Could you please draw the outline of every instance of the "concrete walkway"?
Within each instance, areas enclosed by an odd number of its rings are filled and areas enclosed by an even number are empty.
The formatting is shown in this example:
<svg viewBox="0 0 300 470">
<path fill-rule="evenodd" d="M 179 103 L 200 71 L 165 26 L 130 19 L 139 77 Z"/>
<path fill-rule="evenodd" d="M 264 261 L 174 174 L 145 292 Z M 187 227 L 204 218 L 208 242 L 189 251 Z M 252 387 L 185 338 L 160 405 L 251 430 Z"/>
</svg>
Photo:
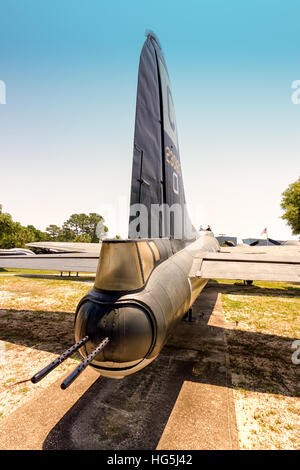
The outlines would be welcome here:
<svg viewBox="0 0 300 470">
<path fill-rule="evenodd" d="M 189 325 L 184 325 L 180 332 L 178 328 L 168 343 L 181 348 L 185 345 L 202 352 L 200 359 L 194 366 L 194 373 L 199 376 L 200 381 L 188 381 L 184 383 L 161 438 L 157 448 L 165 450 L 188 449 L 223 449 L 230 450 L 239 448 L 233 394 L 231 386 L 231 375 L 229 369 L 229 358 L 227 352 L 226 337 L 224 333 L 226 322 L 223 314 L 220 293 L 215 300 L 216 291 L 210 285 L 206 290 L 204 296 L 198 300 L 195 306 L 195 328 L 189 329 Z M 215 303 L 212 313 L 210 313 L 213 301 Z M 202 320 L 198 321 L 200 313 L 202 313 Z"/>
<path fill-rule="evenodd" d="M 70 409 L 77 401 L 99 377 L 98 373 L 90 368 L 77 379 L 76 387 L 70 387 L 64 394 L 60 388 L 60 385 L 64 377 L 67 376 L 70 372 L 63 374 L 59 379 L 44 390 L 35 398 L 18 408 L 11 414 L 0 421 L 0 450 L 39 450 L 43 448 L 44 441 L 51 430 Z"/>
<path fill-rule="evenodd" d="M 150 365 L 138 373 L 120 380 L 115 380 L 101 377 L 90 368 L 81 375 L 78 380 L 65 391 L 60 390 L 61 378 L 45 390 L 38 397 L 22 406 L 0 422 L 0 449 L 142 449 L 238 449 L 238 441 L 233 398 L 229 373 L 224 330 L 226 326 L 219 298 L 217 301 L 217 286 L 211 285 L 206 287 L 194 306 L 194 323 L 181 322 L 158 358 Z"/>
</svg>

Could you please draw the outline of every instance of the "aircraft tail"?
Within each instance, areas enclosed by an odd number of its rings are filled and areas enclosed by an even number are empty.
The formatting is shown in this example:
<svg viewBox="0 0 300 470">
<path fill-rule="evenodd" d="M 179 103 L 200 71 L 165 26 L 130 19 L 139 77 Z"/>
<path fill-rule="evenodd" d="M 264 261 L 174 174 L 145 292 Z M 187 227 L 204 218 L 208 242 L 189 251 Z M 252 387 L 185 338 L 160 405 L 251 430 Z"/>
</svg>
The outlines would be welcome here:
<svg viewBox="0 0 300 470">
<path fill-rule="evenodd" d="M 164 237 L 182 239 L 186 238 L 187 227 L 191 225 L 186 212 L 186 205 L 180 160 L 175 112 L 168 72 L 159 41 L 152 32 L 148 32 L 140 57 L 138 80 L 135 127 L 131 190 L 129 229 L 129 238 L 149 238 Z"/>
</svg>

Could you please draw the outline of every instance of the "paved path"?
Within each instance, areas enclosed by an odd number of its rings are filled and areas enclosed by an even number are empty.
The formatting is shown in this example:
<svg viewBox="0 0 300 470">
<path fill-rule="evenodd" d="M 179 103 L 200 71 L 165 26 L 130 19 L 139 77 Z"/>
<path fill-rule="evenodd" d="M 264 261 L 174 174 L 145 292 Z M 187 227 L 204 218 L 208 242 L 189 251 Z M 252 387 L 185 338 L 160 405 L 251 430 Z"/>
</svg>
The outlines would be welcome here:
<svg viewBox="0 0 300 470">
<path fill-rule="evenodd" d="M 238 434 L 236 425 L 234 401 L 231 385 L 231 375 L 229 369 L 229 360 L 225 334 L 226 322 L 223 314 L 220 294 L 216 298 L 216 290 L 210 285 L 203 293 L 203 298 L 200 297 L 195 305 L 195 328 L 190 329 L 186 323 L 180 331 L 179 327 L 168 343 L 178 347 L 190 347 L 200 352 L 199 360 L 194 364 L 194 373 L 198 376 L 198 380 L 184 382 L 181 390 L 160 440 L 157 448 L 166 450 L 183 449 L 238 449 Z M 214 301 L 215 304 L 211 314 L 211 308 Z M 202 312 L 202 318 L 199 322 L 199 316 Z"/>
<path fill-rule="evenodd" d="M 63 378 L 69 374 L 70 370 L 62 375 L 59 379 L 44 390 L 36 397 L 18 408 L 11 414 L 0 421 L 0 450 L 38 450 L 43 448 L 43 444 L 48 435 L 51 430 L 72 407 L 77 401 L 99 377 L 98 373 L 89 368 L 84 376 L 83 373 L 77 380 L 76 387 L 70 387 L 65 394 L 60 388 Z"/>
<path fill-rule="evenodd" d="M 60 390 L 61 379 L 54 383 L 37 398 L 25 404 L 0 422 L 0 449 L 156 449 L 238 449 L 238 436 L 236 427 L 234 405 L 229 373 L 224 332 L 225 322 L 220 302 L 217 298 L 217 286 L 210 285 L 206 287 L 194 306 L 195 323 L 181 322 L 158 358 L 150 365 L 138 373 L 120 380 L 116 380 L 100 377 L 90 368 L 82 374 L 78 380 L 65 391 Z"/>
</svg>

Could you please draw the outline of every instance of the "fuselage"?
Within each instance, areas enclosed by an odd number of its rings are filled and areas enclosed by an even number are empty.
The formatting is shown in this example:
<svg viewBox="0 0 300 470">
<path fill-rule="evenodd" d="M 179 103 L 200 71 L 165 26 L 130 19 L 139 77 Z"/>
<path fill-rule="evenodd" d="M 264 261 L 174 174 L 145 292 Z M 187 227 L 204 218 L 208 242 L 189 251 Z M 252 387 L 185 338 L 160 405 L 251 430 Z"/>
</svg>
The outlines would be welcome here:
<svg viewBox="0 0 300 470">
<path fill-rule="evenodd" d="M 203 252 L 219 250 L 219 244 L 210 231 L 201 231 L 195 240 L 174 253 L 174 244 L 172 250 L 172 241 L 168 239 L 105 240 L 102 245 L 94 288 L 80 301 L 77 309 L 75 323 L 75 338 L 77 342 L 87 334 L 90 338 L 89 342 L 81 348 L 80 352 L 85 358 L 105 336 L 111 340 L 108 345 L 90 364 L 103 375 L 118 378 L 134 373 L 146 366 L 157 357 L 170 334 L 184 315 L 191 307 L 199 294 L 207 283 L 207 279 L 198 278 L 193 275 L 193 264 L 203 257 Z"/>
<path fill-rule="evenodd" d="M 140 57 L 138 80 L 130 202 L 128 240 L 103 240 L 94 287 L 79 303 L 76 314 L 75 327 L 76 343 L 87 335 L 89 340 L 80 350 L 85 358 L 94 351 L 104 338 L 110 338 L 105 348 L 89 363 L 103 375 L 120 378 L 140 370 L 156 358 L 172 331 L 192 305 L 208 280 L 194 276 L 193 264 L 207 251 L 219 251 L 219 245 L 211 231 L 195 232 L 187 212 L 180 157 L 175 112 L 170 80 L 166 64 L 159 41 L 152 32 L 148 32 Z"/>
</svg>

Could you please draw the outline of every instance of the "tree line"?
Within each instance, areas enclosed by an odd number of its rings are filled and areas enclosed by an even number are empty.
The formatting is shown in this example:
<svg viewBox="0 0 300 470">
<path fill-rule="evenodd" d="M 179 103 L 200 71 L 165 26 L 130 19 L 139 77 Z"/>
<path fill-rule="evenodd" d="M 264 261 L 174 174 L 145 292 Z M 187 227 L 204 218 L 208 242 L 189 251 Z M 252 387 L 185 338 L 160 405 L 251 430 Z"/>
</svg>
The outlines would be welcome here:
<svg viewBox="0 0 300 470">
<path fill-rule="evenodd" d="M 104 218 L 99 214 L 95 213 L 83 214 L 85 213 L 73 214 L 65 221 L 61 227 L 51 223 L 44 232 L 31 225 L 23 226 L 18 222 L 13 221 L 12 216 L 2 211 L 2 206 L 0 203 L 0 249 L 7 249 L 17 247 L 24 247 L 27 243 L 39 241 L 84 242 L 88 242 L 96 243 L 104 237 L 108 229 L 104 222 Z M 300 234 L 300 177 L 294 183 L 290 184 L 286 190 L 282 193 L 281 207 L 285 213 L 280 217 L 285 220 L 290 227 L 294 235 Z M 117 234 L 115 238 L 120 238 Z"/>
<path fill-rule="evenodd" d="M 104 218 L 99 214 L 95 213 L 83 214 L 85 213 L 73 214 L 65 221 L 61 227 L 51 223 L 44 232 L 31 225 L 24 226 L 18 222 L 13 221 L 12 216 L 2 211 L 2 206 L 0 203 L 0 249 L 7 249 L 17 247 L 24 247 L 28 243 L 39 241 L 83 242 L 92 243 L 96 243 L 104 237 L 108 231 L 107 227 L 104 223 Z"/>
<path fill-rule="evenodd" d="M 294 183 L 290 184 L 286 190 L 282 194 L 281 207 L 284 211 L 284 214 L 282 215 L 282 219 L 286 220 L 287 223 L 291 228 L 293 235 L 300 234 L 300 176 Z"/>
</svg>

